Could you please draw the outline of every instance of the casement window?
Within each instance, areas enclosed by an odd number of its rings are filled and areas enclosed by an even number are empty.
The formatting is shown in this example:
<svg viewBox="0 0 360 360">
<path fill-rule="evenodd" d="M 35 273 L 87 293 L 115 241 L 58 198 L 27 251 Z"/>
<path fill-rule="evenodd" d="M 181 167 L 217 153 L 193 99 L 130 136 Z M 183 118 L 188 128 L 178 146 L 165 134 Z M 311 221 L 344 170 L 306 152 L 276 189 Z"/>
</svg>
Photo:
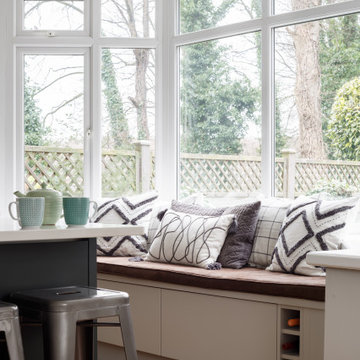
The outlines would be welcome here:
<svg viewBox="0 0 360 360">
<path fill-rule="evenodd" d="M 58 190 L 95 197 L 112 197 L 156 188 L 165 197 L 182 197 L 195 192 L 201 192 L 212 201 L 225 196 L 237 198 L 260 192 L 268 196 L 272 195 L 294 197 L 322 187 L 336 192 L 359 191 L 360 161 L 358 104 L 360 83 L 360 1 L 300 0 L 208 0 L 204 1 L 184 0 L 63 0 L 16 0 L 13 29 L 15 37 L 7 39 L 14 51 L 13 66 L 7 63 L 10 74 L 14 74 L 14 90 L 5 95 L 8 103 L 14 103 L 16 126 L 15 154 L 10 154 L 17 181 L 7 185 L 6 189 L 39 187 L 43 181 Z M 10 145 L 14 129 L 9 127 L 6 131 Z M 7 0 L 6 8 L 10 16 L 12 0 Z"/>
<path fill-rule="evenodd" d="M 242 0 L 229 1 L 211 0 L 199 2 L 180 0 L 178 8 L 178 33 L 173 44 L 178 50 L 179 84 L 178 101 L 179 119 L 179 194 L 184 195 L 194 192 L 203 192 L 213 203 L 219 198 L 244 197 L 261 191 L 268 196 L 293 197 L 323 190 L 335 196 L 346 196 L 360 191 L 359 181 L 360 171 L 359 113 L 360 65 L 360 3 L 355 1 L 297 0 L 250 1 Z"/>
<path fill-rule="evenodd" d="M 18 0 L 16 5 L 16 84 L 17 148 L 24 149 L 17 156 L 17 173 L 18 185 L 26 190 L 37 188 L 43 183 L 55 189 L 75 195 L 87 194 L 93 197 L 112 197 L 152 189 L 155 185 L 155 122 L 156 56 L 159 46 L 156 36 L 156 4 L 154 0 L 105 0 L 101 1 L 79 0 L 52 1 L 48 0 Z"/>
</svg>

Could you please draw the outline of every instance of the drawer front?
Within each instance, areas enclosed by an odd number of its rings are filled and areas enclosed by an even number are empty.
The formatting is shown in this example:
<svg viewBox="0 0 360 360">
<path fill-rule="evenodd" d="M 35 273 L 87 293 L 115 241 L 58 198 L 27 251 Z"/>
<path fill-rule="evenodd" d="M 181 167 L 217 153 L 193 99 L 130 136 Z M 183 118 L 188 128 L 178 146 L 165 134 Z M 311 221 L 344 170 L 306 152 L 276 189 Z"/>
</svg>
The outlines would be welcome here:
<svg viewBox="0 0 360 360">
<path fill-rule="evenodd" d="M 162 356 L 182 360 L 197 360 L 204 359 L 208 360 L 233 359 L 257 360 L 261 359 L 276 360 L 276 339 L 277 309 L 276 305 L 207 295 L 203 295 L 169 290 L 162 290 Z"/>
<path fill-rule="evenodd" d="M 134 285 L 123 283 L 104 280 L 98 280 L 98 287 L 122 291 L 129 293 L 130 299 L 130 305 L 132 318 L 134 329 L 136 346 L 137 350 L 158 355 L 160 355 L 160 296 L 161 290 L 156 288 Z M 121 330 L 117 327 L 100 327 L 98 330 L 98 341 L 104 342 L 114 345 L 122 346 Z M 101 319 L 101 320 L 119 322 L 116 318 Z"/>
</svg>

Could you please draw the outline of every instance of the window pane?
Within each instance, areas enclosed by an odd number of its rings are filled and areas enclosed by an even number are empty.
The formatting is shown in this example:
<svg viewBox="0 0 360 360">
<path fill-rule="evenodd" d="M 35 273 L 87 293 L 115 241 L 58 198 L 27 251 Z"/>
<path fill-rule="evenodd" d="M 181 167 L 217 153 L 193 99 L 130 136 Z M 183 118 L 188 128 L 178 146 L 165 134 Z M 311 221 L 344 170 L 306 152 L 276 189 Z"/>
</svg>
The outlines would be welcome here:
<svg viewBox="0 0 360 360">
<path fill-rule="evenodd" d="M 216 0 L 206 0 L 202 1 L 186 0 L 180 0 L 180 32 L 184 33 L 197 31 L 224 25 L 226 25 L 261 17 L 261 0 L 236 0 L 232 1 Z"/>
<path fill-rule="evenodd" d="M 84 0 L 24 0 L 24 30 L 66 30 L 79 31 L 84 29 Z"/>
<path fill-rule="evenodd" d="M 155 126 L 155 73 L 154 60 L 155 52 L 151 49 L 104 49 L 102 53 L 102 158 L 103 162 L 102 177 L 102 193 L 104 197 L 110 197 L 145 191 L 154 188 L 154 148 Z"/>
<path fill-rule="evenodd" d="M 245 196 L 260 189 L 261 181 L 260 165 L 261 131 L 260 75 L 261 63 L 260 57 L 261 37 L 260 32 L 185 46 L 181 47 L 181 79 L 180 90 L 181 102 L 180 106 L 181 122 L 181 167 L 180 190 L 182 196 L 200 191 L 215 202 L 216 198 L 228 195 Z"/>
<path fill-rule="evenodd" d="M 39 188 L 42 182 L 47 183 L 49 187 L 62 191 L 66 191 L 72 194 L 83 194 L 83 139 L 84 103 L 84 58 L 80 55 L 25 55 L 24 87 L 24 116 L 25 138 L 25 181 L 27 189 Z"/>
<path fill-rule="evenodd" d="M 349 191 L 360 191 L 360 110 L 360 18 L 358 14 L 341 17 L 276 29 L 276 111 L 277 129 L 276 144 L 278 160 L 277 194 L 281 196 L 296 196 L 302 194 L 309 194 L 315 191 L 324 190 L 334 195 L 345 194 Z"/>
<path fill-rule="evenodd" d="M 141 37 L 145 38 L 154 37 L 155 29 L 155 0 L 102 0 L 101 7 L 101 26 L 102 36 L 107 37 L 125 37 L 136 38 Z"/>
<path fill-rule="evenodd" d="M 276 14 L 306 9 L 315 7 L 323 5 L 338 3 L 346 1 L 350 1 L 348 0 L 273 0 L 274 2 L 274 9 Z"/>
</svg>

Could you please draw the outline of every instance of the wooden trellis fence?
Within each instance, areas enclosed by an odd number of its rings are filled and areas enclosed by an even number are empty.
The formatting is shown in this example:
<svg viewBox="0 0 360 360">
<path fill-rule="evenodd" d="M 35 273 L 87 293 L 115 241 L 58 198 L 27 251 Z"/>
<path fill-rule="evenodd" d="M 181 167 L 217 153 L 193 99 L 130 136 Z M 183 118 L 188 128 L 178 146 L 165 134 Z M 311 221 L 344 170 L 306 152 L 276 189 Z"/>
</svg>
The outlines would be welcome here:
<svg viewBox="0 0 360 360">
<path fill-rule="evenodd" d="M 245 196 L 250 193 L 261 190 L 261 161 L 260 157 L 205 154 L 188 154 L 182 153 L 180 157 L 181 188 L 184 193 L 200 192 L 209 195 L 220 195 L 226 193 L 234 193 Z M 275 176 L 276 196 L 292 197 L 309 192 L 321 181 L 329 181 L 338 180 L 347 183 L 360 192 L 360 162 L 346 161 L 315 161 L 296 159 L 295 151 L 285 150 L 282 157 L 276 159 Z M 46 182 L 49 187 L 75 194 L 81 194 L 83 190 L 83 151 L 78 149 L 41 147 L 25 146 L 25 184 L 26 190 L 39 188 L 42 182 Z M 104 197 L 110 197 L 117 196 L 123 193 L 146 191 L 155 187 L 155 172 L 154 157 L 151 153 L 149 142 L 139 140 L 131 151 L 102 151 L 102 192 Z"/>
</svg>

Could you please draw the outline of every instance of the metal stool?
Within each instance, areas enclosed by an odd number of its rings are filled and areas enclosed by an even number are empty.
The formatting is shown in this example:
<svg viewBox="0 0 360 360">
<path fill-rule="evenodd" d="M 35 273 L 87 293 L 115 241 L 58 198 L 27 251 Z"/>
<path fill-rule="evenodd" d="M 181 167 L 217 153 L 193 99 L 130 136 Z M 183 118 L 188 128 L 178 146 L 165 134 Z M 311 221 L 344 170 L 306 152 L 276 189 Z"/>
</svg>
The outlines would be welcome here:
<svg viewBox="0 0 360 360">
<path fill-rule="evenodd" d="M 24 354 L 20 329 L 18 313 L 18 309 L 16 305 L 3 302 L 0 302 L 0 331 L 4 331 L 6 339 L 10 360 L 24 360 Z"/>
<path fill-rule="evenodd" d="M 77 322 L 92 320 L 103 317 L 115 316 L 119 317 L 123 341 L 126 357 L 129 360 L 137 360 L 137 356 L 130 313 L 129 297 L 127 293 L 116 291 L 86 287 L 70 286 L 72 287 L 63 287 L 46 289 L 22 291 L 11 294 L 11 300 L 18 305 L 21 313 L 33 319 L 41 321 L 43 327 L 44 347 L 45 360 L 71 360 L 75 359 L 76 347 L 76 328 Z"/>
</svg>

